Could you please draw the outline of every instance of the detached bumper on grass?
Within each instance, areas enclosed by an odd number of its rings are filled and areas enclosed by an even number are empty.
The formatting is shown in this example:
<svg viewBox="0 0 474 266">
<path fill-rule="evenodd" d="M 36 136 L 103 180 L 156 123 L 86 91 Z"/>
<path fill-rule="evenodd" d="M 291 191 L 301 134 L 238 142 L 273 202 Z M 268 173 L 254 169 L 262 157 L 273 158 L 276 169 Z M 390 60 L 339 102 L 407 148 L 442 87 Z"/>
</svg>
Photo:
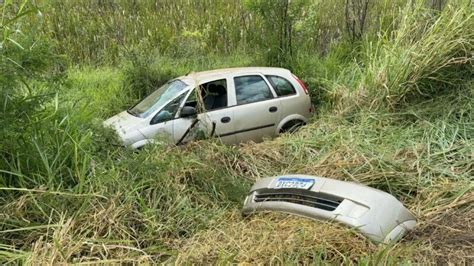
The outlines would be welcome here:
<svg viewBox="0 0 474 266">
<path fill-rule="evenodd" d="M 256 182 L 244 202 L 243 214 L 247 215 L 259 211 L 276 211 L 290 213 L 316 219 L 333 220 L 355 228 L 374 242 L 381 243 L 390 243 L 395 242 L 416 225 L 416 219 L 396 198 L 385 192 L 359 184 L 319 177 L 300 175 L 288 175 L 261 179 Z"/>
</svg>

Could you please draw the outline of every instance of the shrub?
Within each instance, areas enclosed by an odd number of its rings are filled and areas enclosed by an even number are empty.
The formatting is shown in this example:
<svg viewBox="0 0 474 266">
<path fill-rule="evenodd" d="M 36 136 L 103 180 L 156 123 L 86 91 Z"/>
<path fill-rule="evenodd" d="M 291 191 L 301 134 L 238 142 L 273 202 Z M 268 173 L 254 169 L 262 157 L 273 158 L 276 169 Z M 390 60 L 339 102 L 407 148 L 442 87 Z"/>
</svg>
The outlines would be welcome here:
<svg viewBox="0 0 474 266">
<path fill-rule="evenodd" d="M 130 50 L 127 56 L 128 59 L 123 68 L 124 84 L 125 88 L 129 91 L 131 97 L 135 99 L 141 99 L 143 98 L 158 88 L 172 78 L 176 77 L 176 73 L 172 69 L 162 65 L 152 53 L 147 54 L 136 50 Z"/>
</svg>

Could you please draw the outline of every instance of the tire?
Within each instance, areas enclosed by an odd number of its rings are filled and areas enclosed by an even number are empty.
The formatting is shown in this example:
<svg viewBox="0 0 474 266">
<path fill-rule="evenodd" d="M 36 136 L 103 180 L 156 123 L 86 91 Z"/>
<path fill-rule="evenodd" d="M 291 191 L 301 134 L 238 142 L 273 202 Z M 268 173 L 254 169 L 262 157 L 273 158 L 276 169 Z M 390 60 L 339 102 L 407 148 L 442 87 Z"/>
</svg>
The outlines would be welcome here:
<svg viewBox="0 0 474 266">
<path fill-rule="evenodd" d="M 284 124 L 280 130 L 280 134 L 287 133 L 293 133 L 299 130 L 299 128 L 300 128 L 306 124 L 304 121 L 298 120 L 291 120 Z"/>
</svg>

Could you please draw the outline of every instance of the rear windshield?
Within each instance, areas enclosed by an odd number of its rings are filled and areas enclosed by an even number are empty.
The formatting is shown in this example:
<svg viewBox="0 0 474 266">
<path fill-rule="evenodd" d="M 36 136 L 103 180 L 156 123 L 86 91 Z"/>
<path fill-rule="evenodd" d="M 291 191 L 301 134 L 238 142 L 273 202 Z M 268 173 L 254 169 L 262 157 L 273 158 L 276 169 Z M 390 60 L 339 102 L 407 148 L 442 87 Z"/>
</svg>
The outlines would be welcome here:
<svg viewBox="0 0 474 266">
<path fill-rule="evenodd" d="M 152 93 L 140 102 L 133 107 L 128 110 L 129 113 L 135 116 L 139 117 L 144 118 L 148 116 L 152 113 L 161 108 L 168 102 L 178 96 L 189 85 L 180 80 L 173 80 L 168 82 Z"/>
</svg>

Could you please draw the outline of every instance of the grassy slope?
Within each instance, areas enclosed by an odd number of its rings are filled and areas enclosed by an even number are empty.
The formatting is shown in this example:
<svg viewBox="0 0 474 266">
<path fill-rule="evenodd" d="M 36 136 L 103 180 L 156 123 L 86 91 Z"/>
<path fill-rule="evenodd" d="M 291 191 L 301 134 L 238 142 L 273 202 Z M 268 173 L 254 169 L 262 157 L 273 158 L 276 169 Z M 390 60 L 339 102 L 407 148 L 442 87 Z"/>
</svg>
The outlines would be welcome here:
<svg viewBox="0 0 474 266">
<path fill-rule="evenodd" d="M 138 154 L 102 143 L 85 163 L 91 165 L 73 190 L 58 188 L 55 193 L 41 188 L 23 191 L 1 206 L 9 221 L 2 232 L 2 239 L 15 239 L 16 250 L 3 249 L 5 258 L 50 262 L 102 260 L 227 262 L 234 261 L 261 262 L 268 261 L 281 262 L 314 261 L 339 262 L 346 261 L 429 261 L 459 259 L 473 253 L 470 244 L 472 228 L 472 158 L 474 126 L 472 122 L 472 89 L 462 90 L 409 106 L 396 112 L 363 112 L 348 119 L 334 114 L 322 114 L 297 134 L 284 136 L 258 144 L 249 143 L 238 147 L 226 147 L 215 141 L 202 141 L 183 147 L 149 147 Z M 390 192 L 403 201 L 418 218 L 420 223 L 416 230 L 396 246 L 377 247 L 349 229 L 336 225 L 283 215 L 260 215 L 246 219 L 240 217 L 239 210 L 246 192 L 256 178 L 283 173 L 304 173 L 360 182 Z M 77 90 L 64 90 L 64 96 L 80 113 L 79 121 L 100 120 L 110 115 L 124 101 L 107 95 L 121 95 L 120 73 L 112 69 L 72 71 L 66 84 Z M 94 134 L 92 129 L 88 129 L 85 134 Z M 439 106 L 450 106 L 447 110 Z"/>
<path fill-rule="evenodd" d="M 423 262 L 466 261 L 474 251 L 472 245 L 474 140 L 472 66 L 472 17 L 449 9 L 444 16 L 421 27 L 404 27 L 394 36 L 383 36 L 375 43 L 365 43 L 357 62 L 331 54 L 323 60 L 313 55 L 300 54 L 292 66 L 312 84 L 314 99 L 327 102 L 312 123 L 296 134 L 284 136 L 258 144 L 250 143 L 234 147 L 223 146 L 216 140 L 201 141 L 182 147 L 157 145 L 148 147 L 138 153 L 117 146 L 99 126 L 102 120 L 131 104 L 140 93 L 123 86 L 134 71 L 112 68 L 70 70 L 64 82 L 33 82 L 35 92 L 55 92 L 31 118 L 31 124 L 18 134 L 20 140 L 11 141 L 15 159 L 5 160 L 9 170 L 2 181 L 0 203 L 0 260 L 49 263 L 99 261 L 210 262 L 272 262 L 279 263 L 302 262 Z M 420 219 L 416 230 L 395 246 L 376 246 L 354 231 L 341 226 L 278 214 L 260 215 L 244 219 L 238 214 L 245 194 L 255 180 L 265 176 L 293 172 L 317 175 L 362 183 L 390 192 L 402 201 Z M 227 66 L 255 64 L 255 57 L 236 56 L 231 58 L 207 57 L 176 62 L 163 57 L 152 63 L 152 69 L 170 69 L 179 75 L 188 71 Z M 399 22 L 405 26 L 422 20 L 415 15 Z M 413 28 L 426 30 L 422 34 L 410 32 Z"/>
</svg>

